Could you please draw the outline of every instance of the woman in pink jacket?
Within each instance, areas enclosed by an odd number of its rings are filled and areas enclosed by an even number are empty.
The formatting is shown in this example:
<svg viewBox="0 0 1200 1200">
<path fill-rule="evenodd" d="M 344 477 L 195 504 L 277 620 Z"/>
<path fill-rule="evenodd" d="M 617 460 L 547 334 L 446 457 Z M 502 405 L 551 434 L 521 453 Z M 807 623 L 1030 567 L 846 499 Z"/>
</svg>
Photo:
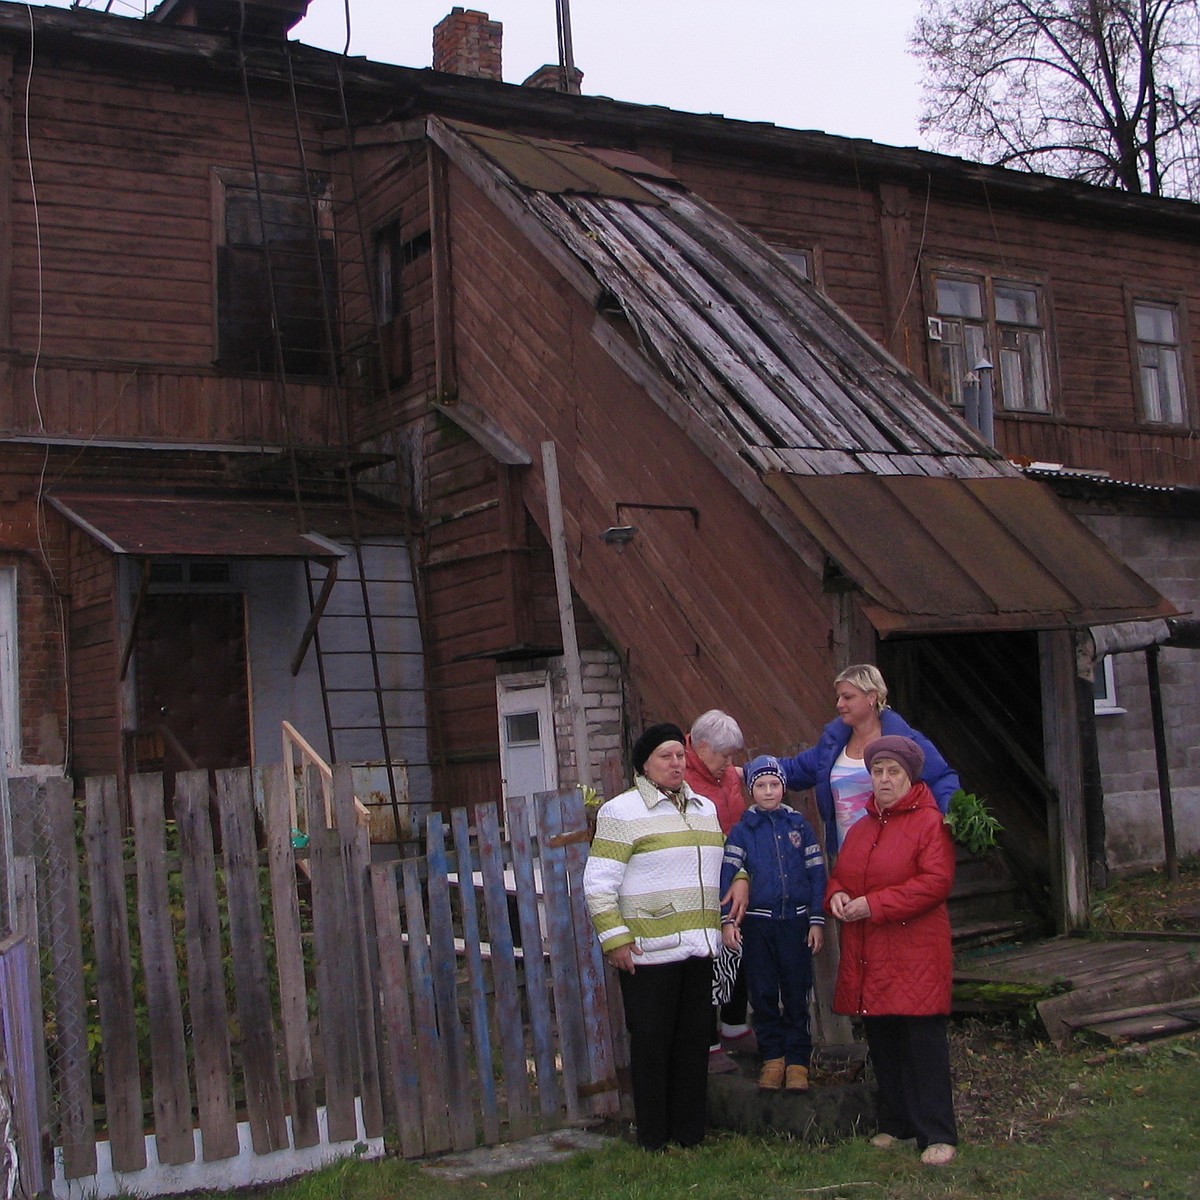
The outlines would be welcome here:
<svg viewBox="0 0 1200 1200">
<path fill-rule="evenodd" d="M 879 1131 L 871 1140 L 874 1147 L 889 1148 L 904 1140 L 915 1139 L 924 1164 L 943 1165 L 955 1158 L 957 1141 L 947 1038 L 947 1017 L 951 1008 L 952 952 L 947 900 L 954 879 L 955 849 L 932 791 L 920 779 L 925 757 L 916 742 L 902 735 L 880 736 L 863 749 L 874 792 L 864 817 L 850 828 L 828 883 L 826 910 L 842 923 L 840 961 L 833 1009 L 862 1018 L 876 1080 Z"/>
</svg>

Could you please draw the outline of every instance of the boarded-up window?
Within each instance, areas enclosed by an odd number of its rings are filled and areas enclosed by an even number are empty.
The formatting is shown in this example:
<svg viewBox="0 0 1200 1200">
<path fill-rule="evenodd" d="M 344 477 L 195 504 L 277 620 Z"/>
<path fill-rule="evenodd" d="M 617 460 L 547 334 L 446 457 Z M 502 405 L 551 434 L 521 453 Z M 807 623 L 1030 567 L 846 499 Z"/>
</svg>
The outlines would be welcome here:
<svg viewBox="0 0 1200 1200">
<path fill-rule="evenodd" d="M 1051 409 L 1041 288 L 1029 283 L 997 279 L 985 274 L 936 272 L 932 288 L 936 317 L 931 323 L 931 339 L 934 345 L 933 364 L 944 398 L 956 405 L 964 404 L 964 386 L 973 379 L 977 367 L 983 360 L 993 365 L 997 404 L 1009 411 L 1044 413 Z"/>
<path fill-rule="evenodd" d="M 257 188 L 252 178 L 224 179 L 219 243 L 217 247 L 217 365 L 234 372 L 274 373 L 281 367 L 290 376 L 327 376 L 336 337 L 336 264 L 328 193 L 324 185 L 317 185 L 312 195 L 306 194 L 301 181 L 261 176 Z"/>
</svg>

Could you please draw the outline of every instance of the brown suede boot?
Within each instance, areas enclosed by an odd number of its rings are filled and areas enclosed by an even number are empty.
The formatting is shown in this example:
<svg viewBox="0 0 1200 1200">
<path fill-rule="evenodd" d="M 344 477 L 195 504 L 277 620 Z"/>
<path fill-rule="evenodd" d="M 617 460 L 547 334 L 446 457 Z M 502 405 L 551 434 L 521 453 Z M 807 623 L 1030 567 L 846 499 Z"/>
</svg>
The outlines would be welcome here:
<svg viewBox="0 0 1200 1200">
<path fill-rule="evenodd" d="M 763 1061 L 758 1082 L 758 1089 L 763 1090 L 777 1091 L 782 1089 L 785 1076 L 785 1058 L 778 1058 Z"/>
<path fill-rule="evenodd" d="M 787 1066 L 785 1087 L 788 1092 L 803 1092 L 809 1090 L 808 1068 L 803 1065 L 793 1064 Z"/>
</svg>

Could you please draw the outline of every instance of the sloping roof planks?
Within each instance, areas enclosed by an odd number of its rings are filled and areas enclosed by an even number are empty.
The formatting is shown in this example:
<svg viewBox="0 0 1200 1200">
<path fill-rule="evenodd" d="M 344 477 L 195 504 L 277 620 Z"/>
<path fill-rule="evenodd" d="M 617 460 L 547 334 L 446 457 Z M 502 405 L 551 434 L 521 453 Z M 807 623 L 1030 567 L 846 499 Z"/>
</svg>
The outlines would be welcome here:
<svg viewBox="0 0 1200 1200">
<path fill-rule="evenodd" d="M 750 468 L 738 475 L 774 492 L 841 575 L 865 593 L 864 609 L 880 635 L 1076 626 L 1170 615 L 1175 610 L 1061 507 L 1048 489 L 1028 480 L 757 236 L 632 155 L 598 156 L 581 147 L 434 119 L 428 124 L 431 138 L 532 240 L 597 309 L 599 323 L 630 332 L 642 362 L 640 381 L 671 391 L 673 414 L 698 442 L 717 440 Z M 628 368 L 628 338 L 619 332 L 600 338 Z"/>
</svg>

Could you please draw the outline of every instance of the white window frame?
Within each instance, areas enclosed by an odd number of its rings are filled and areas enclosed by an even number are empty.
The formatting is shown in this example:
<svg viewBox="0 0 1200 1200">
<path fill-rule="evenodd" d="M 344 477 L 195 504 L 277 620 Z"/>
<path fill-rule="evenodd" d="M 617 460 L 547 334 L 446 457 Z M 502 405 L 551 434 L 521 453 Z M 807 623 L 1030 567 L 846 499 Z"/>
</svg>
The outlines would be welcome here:
<svg viewBox="0 0 1200 1200">
<path fill-rule="evenodd" d="M 1133 341 L 1134 367 L 1140 420 L 1151 425 L 1183 426 L 1189 423 L 1190 401 L 1189 377 L 1186 366 L 1185 315 L 1181 304 L 1173 300 L 1141 295 L 1132 297 L 1130 307 L 1130 329 Z M 1174 335 L 1173 340 L 1142 338 L 1139 326 L 1139 315 L 1144 309 L 1170 314 Z M 1165 390 L 1159 381 L 1165 375 L 1170 381 Z M 1146 386 L 1150 378 L 1154 380 L 1153 387 Z M 1173 385 L 1174 395 L 1169 394 Z"/>
<path fill-rule="evenodd" d="M 1127 710 L 1118 704 L 1115 680 L 1114 659 L 1113 655 L 1105 655 L 1095 664 L 1094 701 L 1094 711 L 1096 715 L 1119 715 Z"/>
<path fill-rule="evenodd" d="M 0 750 L 3 756 L 3 766 L 7 771 L 19 767 L 21 760 L 21 732 L 19 698 L 19 677 L 17 587 L 16 568 L 4 567 L 0 569 Z"/>
</svg>

